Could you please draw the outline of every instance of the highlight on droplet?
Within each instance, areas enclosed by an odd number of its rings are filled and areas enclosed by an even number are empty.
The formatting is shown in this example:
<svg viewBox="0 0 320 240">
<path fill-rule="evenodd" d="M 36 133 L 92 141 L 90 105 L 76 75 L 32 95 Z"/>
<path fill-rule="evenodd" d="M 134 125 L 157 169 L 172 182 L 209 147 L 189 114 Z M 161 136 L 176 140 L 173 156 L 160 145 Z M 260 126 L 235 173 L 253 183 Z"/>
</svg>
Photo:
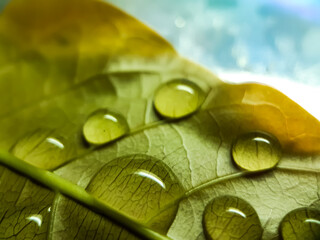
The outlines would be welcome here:
<svg viewBox="0 0 320 240">
<path fill-rule="evenodd" d="M 25 218 L 28 220 L 34 222 L 39 226 L 37 227 L 41 227 L 42 223 L 42 215 L 38 214 L 33 214 L 35 215 L 31 215 Z"/>
</svg>

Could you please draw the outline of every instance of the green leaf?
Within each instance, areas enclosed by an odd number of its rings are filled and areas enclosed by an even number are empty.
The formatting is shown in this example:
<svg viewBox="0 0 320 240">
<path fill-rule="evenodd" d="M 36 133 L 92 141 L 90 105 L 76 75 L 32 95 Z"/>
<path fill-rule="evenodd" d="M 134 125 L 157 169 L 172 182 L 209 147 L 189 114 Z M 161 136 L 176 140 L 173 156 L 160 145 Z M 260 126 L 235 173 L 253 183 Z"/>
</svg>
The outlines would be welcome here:
<svg viewBox="0 0 320 240">
<path fill-rule="evenodd" d="M 132 239 L 139 238 L 162 239 L 203 239 L 202 215 L 206 206 L 215 196 L 233 195 L 246 200 L 256 211 L 264 229 L 263 239 L 278 239 L 278 227 L 283 217 L 290 211 L 300 207 L 306 207 L 319 200 L 320 134 L 320 123 L 297 104 L 281 93 L 272 88 L 257 84 L 234 85 L 225 83 L 203 68 L 179 56 L 167 42 L 141 23 L 117 9 L 103 2 L 90 0 L 28 0 L 12 0 L 0 18 L 0 162 L 4 166 L 0 167 L 0 239 Z M 232 145 L 240 135 L 253 131 L 266 132 L 276 137 L 282 146 L 282 157 L 275 169 L 259 173 L 243 171 L 234 164 L 231 155 Z M 179 120 L 162 119 L 156 112 L 153 106 L 154 95 L 159 86 L 174 79 L 186 79 L 199 86 L 207 96 L 197 113 Z M 82 127 L 92 112 L 105 108 L 122 115 L 128 123 L 131 132 L 121 138 L 100 146 L 89 145 L 82 135 Z"/>
</svg>

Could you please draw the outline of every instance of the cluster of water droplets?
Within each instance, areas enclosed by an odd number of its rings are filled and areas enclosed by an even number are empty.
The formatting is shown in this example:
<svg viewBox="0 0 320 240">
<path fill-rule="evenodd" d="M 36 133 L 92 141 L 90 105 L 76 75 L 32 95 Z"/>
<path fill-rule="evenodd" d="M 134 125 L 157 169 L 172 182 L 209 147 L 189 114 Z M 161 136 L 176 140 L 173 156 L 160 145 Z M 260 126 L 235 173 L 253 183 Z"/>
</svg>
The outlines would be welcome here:
<svg viewBox="0 0 320 240">
<path fill-rule="evenodd" d="M 167 231 L 175 216 L 177 209 L 177 204 L 167 210 L 165 215 L 160 215 L 159 219 L 155 218 L 157 212 L 162 210 L 163 203 L 168 204 L 183 195 L 184 190 L 176 177 L 167 165 L 159 160 L 146 155 L 132 155 L 114 160 L 105 165 L 90 183 L 86 190 L 116 208 L 121 208 L 125 213 L 141 222 L 162 232 Z M 246 201 L 235 196 L 219 196 L 208 203 L 203 214 L 203 226 L 206 239 L 244 239 L 257 240 L 261 238 L 263 230 L 258 215 L 252 206 Z M 280 160 L 282 155 L 281 146 L 278 140 L 270 134 L 257 131 L 243 134 L 237 137 L 232 146 L 231 153 L 233 161 L 242 171 L 254 172 L 263 171 L 274 168 Z M 40 129 L 25 136 L 18 141 L 12 149 L 14 155 L 40 168 L 51 169 L 60 165 L 70 156 L 70 147 L 67 141 L 47 129 Z M 161 85 L 154 94 L 154 109 L 162 118 L 171 119 L 180 119 L 188 116 L 196 112 L 205 100 L 205 92 L 195 83 L 185 79 L 175 79 Z M 127 135 L 130 131 L 126 118 L 121 114 L 109 109 L 98 109 L 89 115 L 82 128 L 83 138 L 91 145 L 101 145 L 109 143 Z M 283 239 L 320 239 L 320 212 L 314 208 L 301 208 L 288 213 L 282 221 L 279 230 Z M 148 205 L 143 197 L 151 189 L 153 194 L 149 196 L 154 206 L 149 209 L 144 209 L 145 215 L 140 216 L 141 209 Z M 27 216 L 29 220 L 41 225 L 41 216 Z M 133 203 L 138 205 L 132 208 L 132 198 L 142 200 Z M 105 188 L 111 188 L 106 193 Z M 123 180 L 127 183 L 122 186 Z"/>
<path fill-rule="evenodd" d="M 248 240 L 257 240 L 261 239 L 263 231 L 260 220 L 255 210 L 249 203 L 242 199 L 235 196 L 220 196 L 215 198 L 207 204 L 203 216 L 203 227 L 206 239 L 215 240 L 227 240 L 231 239 Z M 320 239 L 320 212 L 318 209 L 311 207 L 305 207 L 296 209 L 290 212 L 283 218 L 279 228 L 279 233 L 282 239 L 283 240 L 316 240 Z"/>
<path fill-rule="evenodd" d="M 205 97 L 205 93 L 200 87 L 193 82 L 185 79 L 174 79 L 163 84 L 158 88 L 154 96 L 154 108 L 161 117 L 169 119 L 179 119 L 190 115 L 199 109 Z M 83 127 L 83 136 L 88 143 L 95 145 L 100 145 L 105 144 L 125 136 L 129 131 L 129 126 L 124 116 L 110 109 L 99 109 L 91 114 L 86 121 Z"/>
</svg>

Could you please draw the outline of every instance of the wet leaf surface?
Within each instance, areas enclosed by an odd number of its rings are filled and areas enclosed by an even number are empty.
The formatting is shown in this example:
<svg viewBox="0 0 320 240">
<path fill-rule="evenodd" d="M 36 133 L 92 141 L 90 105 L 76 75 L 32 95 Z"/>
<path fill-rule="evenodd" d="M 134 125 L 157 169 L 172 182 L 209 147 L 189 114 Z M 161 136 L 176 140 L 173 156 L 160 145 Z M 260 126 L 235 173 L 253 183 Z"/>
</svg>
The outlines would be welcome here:
<svg viewBox="0 0 320 240">
<path fill-rule="evenodd" d="M 39 168 L 51 170 L 55 174 L 75 184 L 66 186 L 66 191 L 81 188 L 86 190 L 90 198 L 97 199 L 136 222 L 138 228 L 147 228 L 174 239 L 203 239 L 202 219 L 205 206 L 214 198 L 225 194 L 243 198 L 255 209 L 263 227 L 263 239 L 278 239 L 280 222 L 285 215 L 296 208 L 309 206 L 319 199 L 320 137 L 320 122 L 283 94 L 267 86 L 256 84 L 233 85 L 225 83 L 203 68 L 179 56 L 167 42 L 143 24 L 115 8 L 103 2 L 90 0 L 66 1 L 13 0 L 7 7 L 0 18 L 0 148 Z M 70 239 L 134 239 L 138 236 L 134 229 L 128 230 L 127 222 L 110 216 L 109 210 L 102 211 L 83 201 L 77 193 L 70 197 L 60 193 L 63 185 L 56 189 L 47 189 L 49 178 L 44 171 L 44 181 L 33 182 L 33 170 L 20 170 L 21 174 L 7 168 L 5 153 L 1 158 L 0 181 L 0 238 L 11 239 Z M 256 131 L 269 133 L 279 140 L 282 150 L 282 156 L 278 165 L 267 172 L 250 173 L 236 167 L 231 155 L 233 143 L 242 134 Z M 187 79 L 202 90 L 206 98 L 200 108 L 191 116 L 175 119 L 163 119 L 154 108 L 154 97 L 158 87 L 175 79 Z M 128 123 L 129 133 L 99 146 L 87 144 L 83 135 L 83 127 L 90 114 L 99 109 L 107 109 L 122 115 Z"/>
</svg>

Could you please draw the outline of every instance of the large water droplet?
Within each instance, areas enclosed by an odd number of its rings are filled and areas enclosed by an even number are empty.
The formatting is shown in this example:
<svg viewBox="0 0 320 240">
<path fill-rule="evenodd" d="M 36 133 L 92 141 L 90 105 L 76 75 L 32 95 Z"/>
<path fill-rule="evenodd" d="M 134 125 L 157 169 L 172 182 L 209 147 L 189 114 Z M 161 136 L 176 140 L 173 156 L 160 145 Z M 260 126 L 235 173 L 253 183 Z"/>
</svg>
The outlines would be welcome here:
<svg viewBox="0 0 320 240">
<path fill-rule="evenodd" d="M 281 158 L 282 152 L 280 144 L 277 139 L 267 134 L 259 132 L 252 132 L 240 136 L 236 141 L 233 146 L 232 151 L 232 155 L 235 162 L 239 167 L 249 171 L 259 171 L 269 169 L 275 167 Z"/>
<path fill-rule="evenodd" d="M 121 137 L 128 133 L 129 129 L 126 119 L 122 115 L 106 109 L 101 109 L 92 113 L 89 117 L 85 123 L 83 127 L 83 134 L 87 142 L 97 145 L 105 144 Z"/>
<path fill-rule="evenodd" d="M 233 196 L 222 196 L 215 198 L 210 202 L 206 206 L 203 216 L 203 226 L 206 239 L 215 240 L 221 239 L 228 240 L 233 240 L 237 239 L 246 240 L 260 240 L 263 231 L 261 225 L 259 218 L 255 210 L 250 204 L 243 200 L 237 197 Z"/>
<path fill-rule="evenodd" d="M 119 210 L 124 213 L 142 223 L 162 233 L 166 233 L 175 217 L 178 206 L 177 200 L 184 194 L 184 190 L 177 178 L 171 170 L 162 161 L 147 155 L 131 155 L 129 156 L 121 157 L 110 162 L 105 165 L 94 178 L 87 187 L 87 191 L 105 202 L 114 208 Z"/>
<path fill-rule="evenodd" d="M 39 129 L 35 131 L 30 133 L 19 139 L 12 149 L 12 154 L 21 159 L 31 164 L 40 168 L 47 169 L 52 169 L 64 163 L 72 157 L 75 150 L 75 148 L 71 146 L 61 137 L 56 135 L 53 130 L 47 129 Z"/>
<path fill-rule="evenodd" d="M 168 82 L 164 84 L 159 87 L 155 94 L 154 101 L 154 106 L 158 113 L 163 117 L 175 119 L 184 117 L 193 113 L 198 109 L 204 100 L 205 95 L 203 91 L 194 83 L 188 80 L 180 79 L 182 80 L 173 80 Z"/>
<path fill-rule="evenodd" d="M 312 208 L 300 208 L 292 211 L 285 216 L 282 221 L 280 227 L 280 233 L 283 240 L 316 240 L 320 239 L 320 211 L 316 209 Z"/>
</svg>

